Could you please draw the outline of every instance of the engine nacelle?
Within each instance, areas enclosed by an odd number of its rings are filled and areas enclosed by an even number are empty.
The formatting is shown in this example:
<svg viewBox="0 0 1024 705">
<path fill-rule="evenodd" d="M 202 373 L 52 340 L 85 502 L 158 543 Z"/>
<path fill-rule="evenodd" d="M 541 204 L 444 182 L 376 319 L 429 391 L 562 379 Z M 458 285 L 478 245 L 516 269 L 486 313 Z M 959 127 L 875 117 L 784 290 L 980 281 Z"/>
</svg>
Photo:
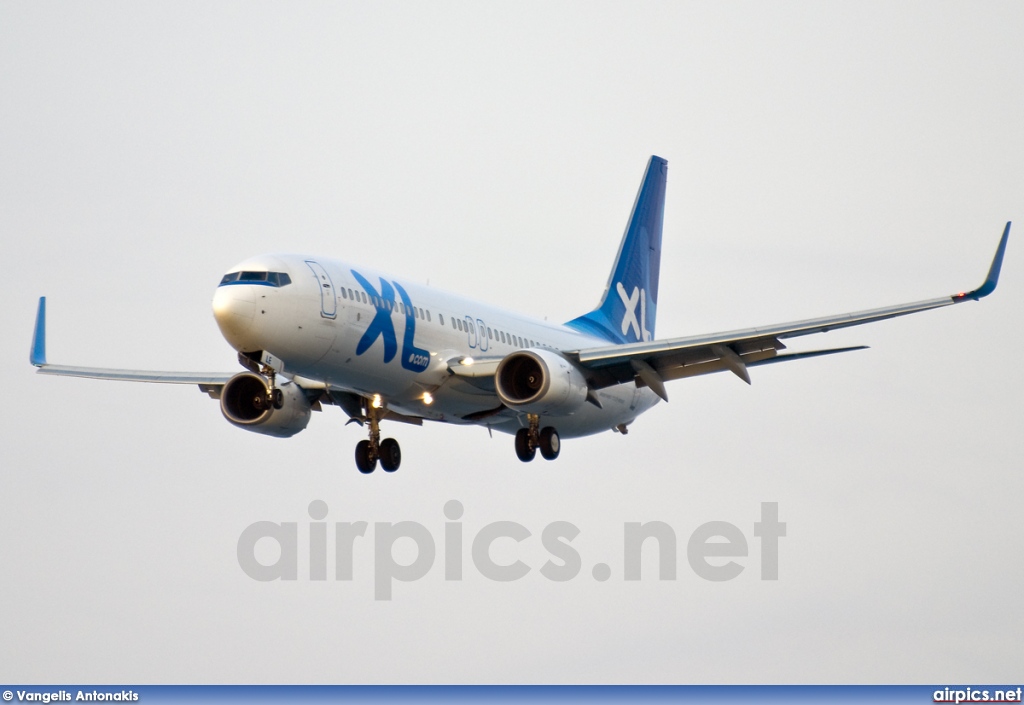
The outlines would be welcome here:
<svg viewBox="0 0 1024 705">
<path fill-rule="evenodd" d="M 277 437 L 290 437 L 305 429 L 311 416 L 311 403 L 302 389 L 290 380 L 276 386 L 282 396 L 280 409 L 267 401 L 269 397 L 269 384 L 265 378 L 255 373 L 243 372 L 229 379 L 221 391 L 220 402 L 222 414 L 231 424 L 249 431 Z"/>
<path fill-rule="evenodd" d="M 497 394 L 503 403 L 511 408 L 533 414 L 558 416 L 571 414 L 586 401 L 588 390 L 587 382 L 580 371 L 561 355 L 547 349 L 528 349 L 509 354 L 498 365 L 495 377 Z"/>
</svg>

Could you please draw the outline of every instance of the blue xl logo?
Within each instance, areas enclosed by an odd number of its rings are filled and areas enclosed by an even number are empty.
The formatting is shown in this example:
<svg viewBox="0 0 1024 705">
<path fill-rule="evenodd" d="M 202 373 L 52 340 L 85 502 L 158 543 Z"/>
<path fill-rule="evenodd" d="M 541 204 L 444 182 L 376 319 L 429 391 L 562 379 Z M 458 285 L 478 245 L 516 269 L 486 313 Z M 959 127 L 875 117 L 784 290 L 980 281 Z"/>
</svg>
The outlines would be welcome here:
<svg viewBox="0 0 1024 705">
<path fill-rule="evenodd" d="M 376 307 L 376 314 L 357 345 L 356 354 L 362 356 L 374 343 L 378 337 L 382 337 L 384 346 L 384 364 L 388 363 L 394 358 L 397 351 L 397 338 L 391 313 L 396 307 L 395 296 L 396 287 L 405 310 L 405 326 L 401 364 L 403 368 L 415 372 L 423 372 L 429 365 L 429 352 L 415 346 L 415 317 L 410 297 L 401 285 L 395 282 L 394 287 L 382 277 L 380 294 L 367 279 L 353 269 L 352 273 Z"/>
</svg>

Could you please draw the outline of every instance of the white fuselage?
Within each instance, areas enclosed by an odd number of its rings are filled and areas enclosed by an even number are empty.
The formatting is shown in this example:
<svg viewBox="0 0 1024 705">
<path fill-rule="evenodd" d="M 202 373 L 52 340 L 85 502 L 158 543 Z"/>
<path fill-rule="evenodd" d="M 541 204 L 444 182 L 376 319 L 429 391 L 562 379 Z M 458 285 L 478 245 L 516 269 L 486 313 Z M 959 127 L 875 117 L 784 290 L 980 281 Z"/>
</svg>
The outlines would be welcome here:
<svg viewBox="0 0 1024 705">
<path fill-rule="evenodd" d="M 269 255 L 246 260 L 228 272 L 264 271 L 286 273 L 291 282 L 284 286 L 238 281 L 218 287 L 213 302 L 215 316 L 226 340 L 239 352 L 265 351 L 283 363 L 283 374 L 321 381 L 329 387 L 371 398 L 378 393 L 387 407 L 401 414 L 454 423 L 479 423 L 510 434 L 527 424 L 526 415 L 507 409 L 471 422 L 463 417 L 496 409 L 502 405 L 495 393 L 449 372 L 449 362 L 463 358 L 499 358 L 518 350 L 535 347 L 563 351 L 608 345 L 608 341 L 588 336 L 567 327 L 530 318 L 436 289 L 393 278 L 378 271 L 333 260 L 295 255 Z M 596 391 L 601 407 L 586 402 L 569 416 L 543 419 L 545 424 L 556 426 L 562 438 L 589 435 L 630 423 L 659 400 L 650 389 L 623 384 Z"/>
</svg>

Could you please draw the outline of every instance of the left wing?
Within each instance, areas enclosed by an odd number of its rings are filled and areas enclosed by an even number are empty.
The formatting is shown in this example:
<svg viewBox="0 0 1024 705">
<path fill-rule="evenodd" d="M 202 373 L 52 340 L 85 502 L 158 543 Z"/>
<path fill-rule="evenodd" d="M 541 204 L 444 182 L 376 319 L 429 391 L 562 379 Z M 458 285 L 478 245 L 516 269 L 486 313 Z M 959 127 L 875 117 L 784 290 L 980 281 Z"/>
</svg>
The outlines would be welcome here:
<svg viewBox="0 0 1024 705">
<path fill-rule="evenodd" d="M 855 326 L 983 298 L 995 291 L 1011 226 L 1008 221 L 984 283 L 973 291 L 912 303 L 762 327 L 657 341 L 599 347 L 565 352 L 566 357 L 579 365 L 588 376 L 588 382 L 596 389 L 635 380 L 639 386 L 648 386 L 667 402 L 666 381 L 725 370 L 731 371 L 749 384 L 748 367 L 860 349 L 865 346 L 839 348 L 779 355 L 778 351 L 786 348 L 781 340 Z"/>
<path fill-rule="evenodd" d="M 210 392 L 209 388 L 219 388 L 236 373 L 157 371 L 149 371 L 84 367 L 49 364 L 46 359 L 46 297 L 40 297 L 37 314 L 30 357 L 31 364 L 38 368 L 37 372 L 43 374 L 112 380 L 178 384 L 197 384 L 205 391 Z"/>
</svg>

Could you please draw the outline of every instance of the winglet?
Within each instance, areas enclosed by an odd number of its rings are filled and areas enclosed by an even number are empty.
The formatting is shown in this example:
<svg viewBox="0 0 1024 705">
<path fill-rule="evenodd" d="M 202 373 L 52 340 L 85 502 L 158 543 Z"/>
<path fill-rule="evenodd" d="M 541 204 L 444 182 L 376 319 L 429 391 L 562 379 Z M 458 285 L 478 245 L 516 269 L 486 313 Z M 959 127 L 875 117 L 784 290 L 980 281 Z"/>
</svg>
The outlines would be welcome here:
<svg viewBox="0 0 1024 705">
<path fill-rule="evenodd" d="M 30 357 L 31 364 L 37 367 L 41 367 L 46 365 L 46 346 L 45 325 L 46 299 L 44 295 L 39 301 Z"/>
<path fill-rule="evenodd" d="M 983 284 L 978 288 L 970 292 L 956 294 L 952 297 L 955 302 L 959 302 L 970 299 L 976 301 L 992 293 L 996 289 L 1011 226 L 1011 222 L 1007 222 L 1002 236 L 987 276 Z"/>
</svg>

